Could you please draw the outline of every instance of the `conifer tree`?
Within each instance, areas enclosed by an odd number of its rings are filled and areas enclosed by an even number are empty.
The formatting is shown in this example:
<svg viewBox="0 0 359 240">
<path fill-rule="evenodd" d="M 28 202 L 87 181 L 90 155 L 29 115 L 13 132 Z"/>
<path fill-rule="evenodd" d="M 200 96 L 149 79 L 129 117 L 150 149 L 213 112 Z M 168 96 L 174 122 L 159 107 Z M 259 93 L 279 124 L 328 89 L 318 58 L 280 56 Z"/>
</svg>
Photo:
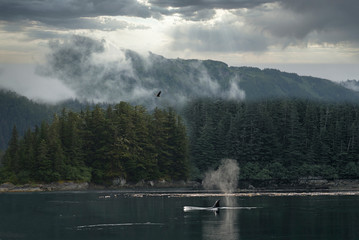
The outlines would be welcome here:
<svg viewBox="0 0 359 240">
<path fill-rule="evenodd" d="M 30 181 L 39 182 L 47 182 L 63 180 L 88 181 L 105 184 L 111 183 L 114 179 L 123 178 L 130 182 L 135 182 L 143 180 L 150 180 L 165 179 L 172 180 L 187 179 L 188 175 L 187 146 L 186 132 L 184 126 L 173 110 L 166 111 L 157 109 L 152 115 L 148 114 L 145 108 L 140 106 L 133 107 L 127 103 L 121 102 L 113 107 L 109 106 L 105 111 L 100 106 L 76 113 L 63 109 L 60 116 L 54 115 L 53 120 L 50 124 L 43 120 L 40 126 L 36 126 L 34 131 L 28 130 L 20 140 L 15 127 L 13 131 L 13 136 L 4 157 L 3 167 L 1 167 L 1 181 L 11 181 L 15 183 L 25 183 Z"/>
<path fill-rule="evenodd" d="M 42 139 L 40 142 L 39 147 L 37 151 L 38 152 L 37 161 L 37 169 L 36 180 L 48 183 L 55 179 L 53 179 L 52 163 L 50 158 L 49 157 L 49 151 L 48 146 L 45 139 Z"/>
<path fill-rule="evenodd" d="M 4 156 L 4 158 L 3 163 L 5 167 L 14 172 L 18 172 L 19 168 L 19 151 L 18 153 L 19 147 L 19 138 L 16 126 L 14 126 L 12 131 L 12 135 L 10 140 L 9 142 L 9 146 Z"/>
</svg>

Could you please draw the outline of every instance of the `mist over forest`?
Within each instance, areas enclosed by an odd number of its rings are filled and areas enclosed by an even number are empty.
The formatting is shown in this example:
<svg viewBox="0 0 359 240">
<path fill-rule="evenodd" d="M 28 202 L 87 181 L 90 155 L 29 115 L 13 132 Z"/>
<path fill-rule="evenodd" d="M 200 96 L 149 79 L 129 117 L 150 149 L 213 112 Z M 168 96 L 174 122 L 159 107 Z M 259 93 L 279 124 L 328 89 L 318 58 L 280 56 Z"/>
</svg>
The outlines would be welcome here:
<svg viewBox="0 0 359 240">
<path fill-rule="evenodd" d="M 232 67 L 222 62 L 210 60 L 200 60 L 168 59 L 150 52 L 145 55 L 126 49 L 121 49 L 108 43 L 104 40 L 98 40 L 87 37 L 76 35 L 62 41 L 51 41 L 49 45 L 50 51 L 47 56 L 46 63 L 37 67 L 37 74 L 44 76 L 58 79 L 75 93 L 77 99 L 81 101 L 116 103 L 122 101 L 143 105 L 150 109 L 157 107 L 180 107 L 190 100 L 204 97 L 217 98 L 227 100 L 254 100 L 278 97 L 294 97 L 328 101 L 355 101 L 359 99 L 359 94 L 339 84 L 323 79 L 298 75 L 294 73 L 288 73 L 273 69 L 263 69 L 248 67 Z M 158 91 L 162 91 L 161 98 L 154 98 Z"/>
<path fill-rule="evenodd" d="M 32 163 L 45 159 L 49 167 L 53 159 L 62 159 L 61 170 L 55 169 L 46 170 L 47 181 L 56 180 L 81 180 L 103 182 L 125 177 L 132 181 L 166 178 L 170 181 L 175 169 L 170 168 L 177 164 L 174 158 L 166 158 L 166 154 L 176 148 L 174 143 L 164 153 L 150 144 L 151 160 L 140 158 L 134 153 L 137 148 L 133 148 L 128 155 L 115 155 L 116 149 L 131 149 L 114 127 L 122 121 L 112 119 L 109 111 L 99 110 L 126 103 L 135 113 L 139 108 L 146 121 L 160 109 L 176 112 L 186 128 L 186 136 L 165 136 L 176 138 L 182 142 L 181 152 L 174 154 L 185 159 L 182 174 L 174 180 L 202 179 L 207 171 L 216 169 L 224 158 L 236 159 L 240 167 L 240 180 L 255 179 L 259 180 L 278 179 L 285 180 L 310 176 L 329 178 L 359 178 L 359 150 L 357 146 L 358 136 L 359 108 L 357 104 L 359 97 L 355 81 L 348 81 L 340 84 L 324 79 L 283 72 L 273 69 L 263 69 L 248 67 L 232 67 L 222 62 L 210 60 L 199 60 L 169 59 L 153 53 L 142 55 L 131 50 L 115 48 L 104 41 L 81 36 L 74 36 L 63 41 L 51 41 L 46 63 L 37 67 L 36 74 L 46 77 L 58 79 L 76 95 L 76 99 L 63 102 L 57 105 L 41 104 L 6 90 L 1 90 L 0 120 L 1 124 L 0 145 L 7 169 L 2 181 L 13 179 L 18 182 L 41 180 L 35 173 L 27 170 L 23 152 L 28 146 L 21 140 L 25 133 L 32 138 L 44 138 L 31 148 L 35 152 L 31 159 Z M 95 109 L 110 120 L 103 120 L 103 129 L 107 129 L 107 145 L 91 151 L 104 151 L 104 158 L 88 163 L 82 157 L 78 165 L 71 164 L 71 152 L 63 136 L 55 145 L 45 133 L 41 134 L 35 130 L 54 126 L 54 114 L 61 114 L 63 108 L 77 113 L 78 131 L 93 131 L 81 125 L 83 112 Z M 147 130 L 132 128 L 131 138 L 135 139 L 138 149 L 142 149 L 138 136 L 146 137 L 146 142 L 151 142 L 152 121 Z M 119 170 L 114 174 L 103 161 L 111 161 L 107 156 L 114 156 Z M 136 169 L 152 168 L 154 175 L 143 174 L 132 176 Z M 53 156 L 45 150 L 55 146 L 61 157 Z M 78 140 L 84 156 L 88 154 L 81 144 L 89 139 Z M 15 141 L 13 133 L 14 125 L 19 133 L 19 139 Z M 157 166 L 157 156 L 162 156 L 162 166 Z M 68 175 L 64 169 L 73 169 L 74 175 Z M 13 143 L 12 150 L 6 149 L 9 142 Z M 57 173 L 57 178 L 50 178 L 53 172 Z M 162 127 L 165 131 L 169 127 L 163 123 Z M 131 121 L 139 126 L 134 117 Z M 68 121 L 65 114 L 62 121 Z M 163 166 L 170 166 L 167 172 Z M 21 168 L 17 165 L 18 161 L 22 163 Z M 101 166 L 100 174 L 96 166 Z M 155 96 L 160 90 L 162 95 Z M 140 131 L 148 131 L 141 135 Z"/>
<path fill-rule="evenodd" d="M 191 98 L 200 97 L 218 97 L 226 99 L 236 99 L 241 100 L 245 98 L 245 93 L 240 88 L 238 75 L 234 72 L 229 71 L 225 72 L 210 72 L 211 61 L 168 59 L 150 52 L 146 57 L 133 51 L 124 49 L 113 49 L 104 42 L 81 36 L 74 36 L 63 42 L 50 42 L 51 51 L 47 57 L 47 64 L 38 67 L 37 72 L 42 75 L 57 78 L 76 93 L 77 99 L 98 102 L 108 102 L 113 103 L 123 101 L 144 105 L 152 109 L 157 106 L 168 106 L 181 105 Z M 223 63 L 212 63 L 222 68 L 229 68 Z M 161 90 L 163 94 L 161 99 L 153 98 Z"/>
</svg>

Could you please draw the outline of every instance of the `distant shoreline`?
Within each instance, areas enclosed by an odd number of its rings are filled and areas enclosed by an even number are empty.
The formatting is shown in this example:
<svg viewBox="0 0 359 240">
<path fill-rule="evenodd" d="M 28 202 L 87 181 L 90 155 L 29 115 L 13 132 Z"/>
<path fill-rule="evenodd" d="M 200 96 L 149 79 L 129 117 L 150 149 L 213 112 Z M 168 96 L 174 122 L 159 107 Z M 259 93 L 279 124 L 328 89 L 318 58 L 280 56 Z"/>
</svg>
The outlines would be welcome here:
<svg viewBox="0 0 359 240">
<path fill-rule="evenodd" d="M 232 194 L 238 194 L 251 196 L 260 194 L 261 195 L 294 195 L 318 195 L 313 193 L 321 193 L 320 195 L 359 195 L 359 179 L 332 180 L 314 179 L 308 179 L 294 182 L 284 183 L 273 181 L 257 181 L 253 182 L 247 181 L 240 181 L 239 186 Z M 0 185 L 0 193 L 23 192 L 45 192 L 68 191 L 77 191 L 106 190 L 113 191 L 117 190 L 142 191 L 149 191 L 159 189 L 165 190 L 162 192 L 180 189 L 184 192 L 187 192 L 195 194 L 196 192 L 222 195 L 225 194 L 218 190 L 205 190 L 200 183 L 191 181 L 167 182 L 157 182 L 151 181 L 145 182 L 143 181 L 136 184 L 131 184 L 111 186 L 96 185 L 85 182 L 59 182 L 47 184 L 32 184 L 16 185 L 9 183 L 4 183 Z"/>
</svg>

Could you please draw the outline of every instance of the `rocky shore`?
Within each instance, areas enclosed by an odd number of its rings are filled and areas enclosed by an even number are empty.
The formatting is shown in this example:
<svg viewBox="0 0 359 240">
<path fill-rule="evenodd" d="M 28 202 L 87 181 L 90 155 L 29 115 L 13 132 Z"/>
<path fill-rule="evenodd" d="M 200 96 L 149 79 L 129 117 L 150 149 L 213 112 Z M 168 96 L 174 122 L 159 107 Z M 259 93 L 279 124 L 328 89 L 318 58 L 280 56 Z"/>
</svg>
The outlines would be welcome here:
<svg viewBox="0 0 359 240">
<path fill-rule="evenodd" d="M 193 181 L 175 181 L 171 182 L 163 181 L 141 181 L 137 183 L 130 183 L 120 182 L 109 186 L 97 185 L 91 183 L 83 182 L 79 183 L 69 181 L 71 182 L 58 182 L 46 184 L 33 184 L 15 185 L 11 183 L 4 183 L 0 185 L 0 193 L 11 192 L 38 192 L 61 191 L 74 191 L 97 190 L 115 190 L 138 189 L 158 189 L 171 188 L 195 190 L 203 190 L 201 183 Z M 241 181 L 237 190 L 239 192 L 268 192 L 272 191 L 295 192 L 332 191 L 359 191 L 359 179 L 351 179 L 329 180 L 314 178 L 304 178 L 292 182 L 270 181 Z"/>
<path fill-rule="evenodd" d="M 46 184 L 33 184 L 15 185 L 11 183 L 4 183 L 0 185 L 0 193 L 9 192 L 38 192 L 61 191 L 73 191 L 96 190 L 105 190 L 128 189 L 140 189 L 173 188 L 179 188 L 200 189 L 202 184 L 192 181 L 174 181 L 170 182 L 162 180 L 164 181 L 141 181 L 137 183 L 124 183 L 126 182 L 116 183 L 108 186 L 100 185 L 84 182 L 79 183 L 70 181 L 71 182 L 58 182 Z"/>
<path fill-rule="evenodd" d="M 81 183 L 69 182 L 55 182 L 57 183 L 43 184 L 33 184 L 15 185 L 11 183 L 5 183 L 0 185 L 0 193 L 3 192 L 33 192 L 54 191 L 75 191 L 86 190 L 89 188 L 89 184 L 86 182 Z"/>
<path fill-rule="evenodd" d="M 243 181 L 239 183 L 239 188 L 243 191 L 259 191 L 257 192 L 266 191 L 273 191 L 296 192 L 324 191 L 359 191 L 359 179 L 340 179 L 330 180 L 319 178 L 314 178 L 309 177 L 307 178 L 302 178 L 297 180 L 287 181 L 277 181 L 273 180 L 265 181 Z"/>
</svg>

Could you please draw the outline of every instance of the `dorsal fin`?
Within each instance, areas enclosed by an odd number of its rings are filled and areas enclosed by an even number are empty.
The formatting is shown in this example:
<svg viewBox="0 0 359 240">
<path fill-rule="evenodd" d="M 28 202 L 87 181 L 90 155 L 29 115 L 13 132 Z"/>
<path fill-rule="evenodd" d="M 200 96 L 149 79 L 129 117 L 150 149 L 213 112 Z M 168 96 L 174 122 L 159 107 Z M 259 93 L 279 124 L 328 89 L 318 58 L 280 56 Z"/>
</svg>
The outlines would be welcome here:
<svg viewBox="0 0 359 240">
<path fill-rule="evenodd" d="M 212 208 L 216 208 L 220 207 L 219 202 L 220 204 L 220 200 L 217 200 L 213 206 L 212 207 Z"/>
</svg>

